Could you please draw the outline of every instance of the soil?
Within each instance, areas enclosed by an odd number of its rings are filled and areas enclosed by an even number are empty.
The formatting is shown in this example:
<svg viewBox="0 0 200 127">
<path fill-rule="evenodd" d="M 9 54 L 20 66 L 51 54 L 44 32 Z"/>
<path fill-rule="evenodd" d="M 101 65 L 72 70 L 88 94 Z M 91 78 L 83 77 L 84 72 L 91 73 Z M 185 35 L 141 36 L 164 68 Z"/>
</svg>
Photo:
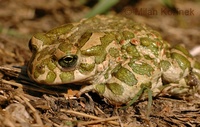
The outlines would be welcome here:
<svg viewBox="0 0 200 127">
<path fill-rule="evenodd" d="M 94 93 L 88 93 L 79 98 L 73 97 L 68 97 L 66 93 L 74 92 L 71 88 L 81 89 L 74 86 L 60 86 L 56 87 L 40 86 L 37 83 L 31 82 L 26 73 L 26 66 L 31 56 L 28 46 L 28 42 L 33 35 L 39 32 L 45 32 L 55 27 L 71 22 L 76 22 L 83 18 L 89 12 L 90 12 L 98 1 L 90 0 L 33 0 L 0 0 L 0 80 L 0 126 L 5 127 L 24 127 L 31 126 L 40 127 L 44 126 L 49 127 L 67 127 L 81 126 L 95 127 L 114 126 L 126 127 L 144 127 L 142 126 L 159 127 L 193 127 L 200 126 L 200 96 L 197 91 L 193 96 L 175 97 L 155 97 L 151 103 L 147 100 L 141 100 L 124 109 L 120 107 L 108 104 L 103 98 Z M 159 0 L 150 1 L 146 0 L 139 0 L 135 1 L 127 0 L 121 0 L 118 4 L 109 9 L 105 14 L 115 14 L 133 19 L 137 22 L 146 24 L 161 33 L 162 37 L 172 45 L 179 44 L 185 45 L 195 56 L 200 61 L 200 52 L 194 49 L 200 46 L 200 4 L 199 0 L 174 0 L 173 6 L 168 6 Z"/>
</svg>

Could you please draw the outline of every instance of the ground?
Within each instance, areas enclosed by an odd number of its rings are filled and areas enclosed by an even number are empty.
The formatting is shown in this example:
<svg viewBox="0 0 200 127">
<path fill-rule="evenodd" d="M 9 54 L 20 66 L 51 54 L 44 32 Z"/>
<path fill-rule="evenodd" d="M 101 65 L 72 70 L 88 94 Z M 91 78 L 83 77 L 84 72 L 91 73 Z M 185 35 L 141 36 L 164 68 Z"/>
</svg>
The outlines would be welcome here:
<svg viewBox="0 0 200 127">
<path fill-rule="evenodd" d="M 0 96 L 0 125 L 3 127 L 9 126 L 13 127 L 24 126 L 48 126 L 46 127 L 55 126 L 81 126 L 99 127 L 108 126 L 139 126 L 153 126 L 165 127 L 172 126 L 191 127 L 200 126 L 200 101 L 198 93 L 193 95 L 195 96 L 178 98 L 170 97 L 158 97 L 154 99 L 150 110 L 147 110 L 148 100 L 139 101 L 128 108 L 123 110 L 118 107 L 110 105 L 105 102 L 96 93 L 90 93 L 85 95 L 80 98 L 69 99 L 65 94 L 66 86 L 61 86 L 57 88 L 42 87 L 30 81 L 26 73 L 26 66 L 31 54 L 28 48 L 28 44 L 29 40 L 33 34 L 47 31 L 57 26 L 70 22 L 76 22 L 83 18 L 87 13 L 91 11 L 94 6 L 97 2 L 93 0 L 33 0 L 35 1 L 27 0 L 1 0 L 0 9 Z M 133 1 L 125 0 L 120 2 L 108 10 L 105 14 L 116 14 L 133 19 L 137 22 L 144 23 L 155 29 L 161 33 L 162 37 L 172 45 L 179 44 L 184 44 L 199 61 L 200 59 L 200 53 L 194 49 L 199 46 L 200 30 L 200 2 L 197 0 L 174 0 L 172 6 L 161 3 L 168 0 L 157 0 L 153 1 L 143 0 Z"/>
</svg>

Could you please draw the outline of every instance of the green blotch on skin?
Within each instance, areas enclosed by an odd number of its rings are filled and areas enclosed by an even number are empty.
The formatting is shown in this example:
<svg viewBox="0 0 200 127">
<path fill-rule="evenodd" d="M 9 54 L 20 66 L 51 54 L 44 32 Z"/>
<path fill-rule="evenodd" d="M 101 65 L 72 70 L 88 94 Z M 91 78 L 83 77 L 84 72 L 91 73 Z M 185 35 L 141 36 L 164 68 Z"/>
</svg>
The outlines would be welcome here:
<svg viewBox="0 0 200 127">
<path fill-rule="evenodd" d="M 74 79 L 74 75 L 73 72 L 62 72 L 59 76 L 62 82 L 65 83 L 66 83 L 73 80 Z"/>
<path fill-rule="evenodd" d="M 115 35 L 110 33 L 105 33 L 107 34 L 100 38 L 103 48 L 104 47 L 105 47 L 113 41 L 116 40 Z"/>
<path fill-rule="evenodd" d="M 195 61 L 194 68 L 198 69 L 199 71 L 200 69 L 200 63 L 197 61 Z"/>
<path fill-rule="evenodd" d="M 184 69 L 189 68 L 191 67 L 191 65 L 187 58 L 177 53 L 172 53 L 172 58 L 176 60 L 182 70 L 186 70 Z"/>
<path fill-rule="evenodd" d="M 119 64 L 116 66 L 115 67 L 111 72 L 112 73 L 110 74 L 115 73 L 121 68 L 121 65 Z"/>
<path fill-rule="evenodd" d="M 102 95 L 105 91 L 105 84 L 101 83 L 103 84 L 97 84 L 95 87 L 96 91 L 100 94 Z"/>
<path fill-rule="evenodd" d="M 81 62 L 80 67 L 79 69 L 81 73 L 85 73 L 93 71 L 93 70 L 95 66 L 95 64 L 92 64 L 82 63 Z"/>
<path fill-rule="evenodd" d="M 184 47 L 180 45 L 177 45 L 173 48 L 179 50 L 180 51 L 184 54 L 189 57 L 192 57 L 188 50 Z"/>
<path fill-rule="evenodd" d="M 94 56 L 101 55 L 104 50 L 102 46 L 100 45 L 96 45 L 98 46 L 94 46 L 86 50 L 82 50 L 81 53 L 81 54 L 89 56 Z"/>
<path fill-rule="evenodd" d="M 119 55 L 119 51 L 115 48 L 110 48 L 109 50 L 109 54 L 113 57 L 118 57 Z"/>
<path fill-rule="evenodd" d="M 149 46 L 147 47 L 152 51 L 154 55 L 158 56 L 158 52 L 159 52 L 157 47 L 155 43 L 153 43 Z"/>
<path fill-rule="evenodd" d="M 158 54 L 158 48 L 155 41 L 149 38 L 145 37 L 144 38 L 140 38 L 140 41 L 142 45 L 149 49 L 153 52 L 153 54 L 157 56 Z"/>
<path fill-rule="evenodd" d="M 95 46 L 91 48 L 86 50 L 82 50 L 81 53 L 81 54 L 89 56 L 95 56 L 95 63 L 99 64 L 100 63 L 104 61 L 106 56 L 106 53 L 104 49 L 101 45 L 96 45 L 98 46 Z"/>
<path fill-rule="evenodd" d="M 111 67 L 109 67 L 106 71 L 105 75 L 104 73 L 104 78 L 107 79 L 108 79 L 110 74 L 111 74 Z"/>
<path fill-rule="evenodd" d="M 143 46 L 149 46 L 150 45 L 152 40 L 146 37 L 142 37 L 144 38 L 140 38 L 140 41 Z"/>
<path fill-rule="evenodd" d="M 50 71 L 47 73 L 46 80 L 44 80 L 48 83 L 53 83 L 54 82 L 56 77 L 56 73 L 52 71 Z"/>
<path fill-rule="evenodd" d="M 98 64 L 102 63 L 105 59 L 106 56 L 106 52 L 104 52 L 100 55 L 95 57 L 95 63 Z"/>
<path fill-rule="evenodd" d="M 35 34 L 34 37 L 39 40 L 43 42 L 43 45 L 49 45 L 53 42 L 52 41 L 48 36 L 47 38 L 46 34 L 42 33 L 37 33 L 39 34 Z"/>
<path fill-rule="evenodd" d="M 54 35 L 58 36 L 62 34 L 65 34 L 69 32 L 69 30 L 70 32 L 73 27 L 74 27 L 73 24 L 68 24 L 58 27 L 55 28 L 51 30 L 46 34 L 49 36 L 56 36 Z"/>
<path fill-rule="evenodd" d="M 134 58 L 139 58 L 140 56 L 139 52 L 138 51 L 134 45 L 127 45 L 126 48 L 127 53 Z"/>
<path fill-rule="evenodd" d="M 129 65 L 135 73 L 142 75 L 152 76 L 151 75 L 151 73 L 154 71 L 153 66 L 152 68 L 149 64 L 145 63 L 137 64 L 133 62 L 130 62 Z"/>
<path fill-rule="evenodd" d="M 47 47 L 45 48 L 38 53 L 39 57 L 38 55 L 37 61 L 39 61 L 43 58 L 47 56 L 49 53 L 49 47 Z"/>
<path fill-rule="evenodd" d="M 107 89 L 109 89 L 116 95 L 122 95 L 124 91 L 124 90 L 123 86 L 120 85 L 116 83 L 109 83 L 105 85 L 109 88 Z"/>
<path fill-rule="evenodd" d="M 104 78 L 107 79 L 108 79 L 109 75 L 109 73 L 107 71 L 104 75 Z"/>
<path fill-rule="evenodd" d="M 92 33 L 90 32 L 85 32 L 80 38 L 78 42 L 79 42 L 78 45 L 79 48 L 83 47 L 88 40 L 89 40 L 92 35 Z"/>
<path fill-rule="evenodd" d="M 130 86 L 136 85 L 137 84 L 137 80 L 132 72 L 131 73 L 128 69 L 121 67 L 123 68 L 121 68 L 116 72 L 112 74 L 114 76 L 121 81 L 125 83 Z"/>
<path fill-rule="evenodd" d="M 160 63 L 161 68 L 165 71 L 167 71 L 171 65 L 169 61 L 164 60 L 163 59 Z"/>
<path fill-rule="evenodd" d="M 47 59 L 43 59 L 41 63 L 44 67 L 45 66 L 49 63 L 49 58 L 45 58 Z"/>
<path fill-rule="evenodd" d="M 101 40 L 102 45 L 100 45 L 94 46 L 86 50 L 82 50 L 81 53 L 81 54 L 89 56 L 96 56 L 95 59 L 95 61 L 97 64 L 100 63 L 105 60 L 106 54 L 105 49 L 108 44 L 115 40 L 115 36 L 112 34 L 107 34 L 100 38 Z"/>
<path fill-rule="evenodd" d="M 49 70 L 53 70 L 57 67 L 55 62 L 54 61 L 50 59 L 47 65 L 47 66 Z"/>
<path fill-rule="evenodd" d="M 38 71 L 34 71 L 34 78 L 36 78 L 36 79 L 41 75 Z"/>
<path fill-rule="evenodd" d="M 54 62 L 51 58 L 47 58 L 43 60 L 42 60 L 41 64 L 44 66 L 47 66 L 49 70 L 53 70 L 57 67 L 56 66 L 55 60 Z"/>
<path fill-rule="evenodd" d="M 51 58 L 47 58 L 43 60 L 42 59 L 41 65 L 43 66 L 47 66 L 49 70 L 52 70 L 56 68 L 56 64 Z M 41 67 L 40 66 L 40 68 L 41 68 Z"/>
<path fill-rule="evenodd" d="M 197 61 L 195 61 L 194 66 L 194 68 L 200 70 L 200 63 Z M 200 81 L 200 73 L 197 72 L 199 71 L 193 73 L 195 73 L 195 74 L 198 78 Z"/>
<path fill-rule="evenodd" d="M 70 52 L 71 54 L 71 50 L 73 49 L 73 44 L 72 44 L 67 40 L 65 40 L 65 43 L 63 39 L 62 41 L 64 42 L 61 42 L 61 40 L 58 42 L 60 42 L 60 46 L 59 44 L 58 49 L 59 49 L 65 53 L 68 54 Z"/>
<path fill-rule="evenodd" d="M 131 39 L 135 37 L 133 33 L 129 31 L 123 31 L 123 36 L 127 41 L 127 39 Z"/>
</svg>

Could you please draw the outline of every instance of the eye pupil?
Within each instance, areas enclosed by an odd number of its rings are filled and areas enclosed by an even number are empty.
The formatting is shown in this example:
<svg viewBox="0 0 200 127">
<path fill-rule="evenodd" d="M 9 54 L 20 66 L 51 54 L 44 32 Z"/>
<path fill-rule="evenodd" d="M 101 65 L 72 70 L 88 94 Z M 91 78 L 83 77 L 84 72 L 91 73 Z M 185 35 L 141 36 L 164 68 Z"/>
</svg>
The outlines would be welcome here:
<svg viewBox="0 0 200 127">
<path fill-rule="evenodd" d="M 64 58 L 64 61 L 67 63 L 71 63 L 69 62 L 73 61 L 73 57 L 71 56 L 66 56 L 68 57 Z"/>
<path fill-rule="evenodd" d="M 76 55 L 68 55 L 66 56 L 65 56 L 59 60 L 58 61 L 59 65 L 64 68 L 68 68 L 75 67 L 77 62 L 78 56 Z"/>
</svg>

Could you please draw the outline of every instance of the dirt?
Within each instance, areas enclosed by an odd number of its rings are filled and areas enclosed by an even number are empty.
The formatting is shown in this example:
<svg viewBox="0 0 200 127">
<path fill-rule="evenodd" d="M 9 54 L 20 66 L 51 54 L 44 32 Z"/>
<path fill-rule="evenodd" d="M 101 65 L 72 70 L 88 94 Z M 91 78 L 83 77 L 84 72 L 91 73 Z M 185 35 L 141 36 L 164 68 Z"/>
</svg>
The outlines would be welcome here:
<svg viewBox="0 0 200 127">
<path fill-rule="evenodd" d="M 57 127 L 64 126 L 87 126 L 91 127 L 116 126 L 128 126 L 132 127 L 151 126 L 167 127 L 171 126 L 192 127 L 200 126 L 200 97 L 198 93 L 188 97 L 155 97 L 149 110 L 148 105 L 149 100 L 142 100 L 135 103 L 131 106 L 125 109 L 115 106 L 110 105 L 95 93 L 91 93 L 84 95 L 80 98 L 68 98 L 65 92 L 70 92 L 70 88 L 75 86 L 62 86 L 56 87 L 40 86 L 30 81 L 26 73 L 26 66 L 30 58 L 31 54 L 28 47 L 28 43 L 32 35 L 39 32 L 44 32 L 61 25 L 71 22 L 76 22 L 83 18 L 86 14 L 92 10 L 97 1 L 91 0 L 85 0 L 85 2 L 80 0 L 33 0 L 0 0 L 0 80 L 0 126 L 5 127 L 9 126 L 13 127 L 38 126 L 38 127 L 45 126 L 49 127 L 53 126 Z M 144 23 L 160 32 L 163 38 L 172 45 L 179 44 L 183 44 L 191 51 L 200 45 L 199 39 L 200 37 L 200 2 L 197 0 L 174 0 L 175 9 L 172 5 L 171 10 L 159 0 L 152 1 L 144 0 L 140 0 L 133 2 L 128 0 L 120 1 L 120 2 L 107 11 L 106 14 L 116 14 L 133 19 L 137 22 Z M 200 61 L 200 53 L 196 52 L 195 57 Z"/>
</svg>

